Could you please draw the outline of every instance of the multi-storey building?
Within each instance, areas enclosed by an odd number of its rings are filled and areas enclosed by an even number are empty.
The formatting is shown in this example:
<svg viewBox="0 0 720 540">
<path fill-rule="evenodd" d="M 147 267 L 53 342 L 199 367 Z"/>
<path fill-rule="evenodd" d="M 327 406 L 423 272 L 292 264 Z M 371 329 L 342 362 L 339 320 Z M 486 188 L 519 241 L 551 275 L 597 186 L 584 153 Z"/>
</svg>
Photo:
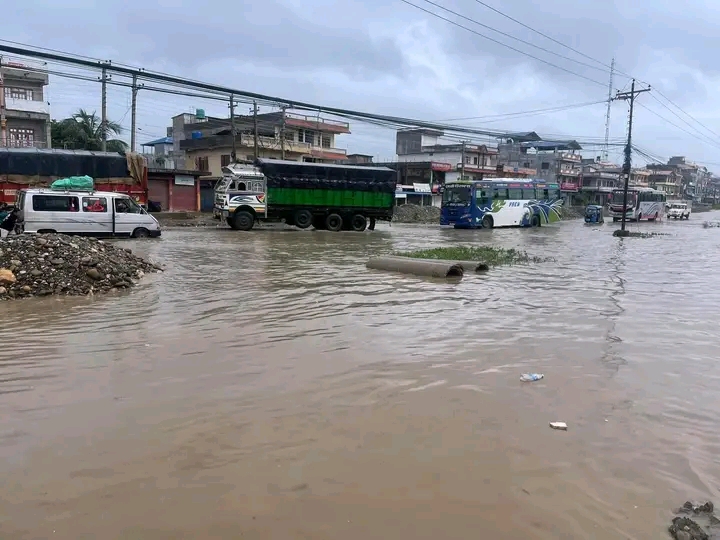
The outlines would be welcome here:
<svg viewBox="0 0 720 540">
<path fill-rule="evenodd" d="M 238 160 L 252 160 L 255 156 L 255 145 L 257 141 L 258 157 L 302 161 L 336 163 L 347 159 L 347 150 L 335 147 L 335 135 L 350 133 L 349 124 L 316 116 L 308 116 L 280 112 L 261 114 L 254 116 L 237 116 L 234 120 L 235 132 L 234 143 L 232 133 L 233 127 L 230 118 L 207 117 L 201 109 L 194 114 L 184 114 L 175 116 L 167 138 L 152 142 L 156 155 L 149 157 L 153 161 L 173 164 L 177 169 L 195 169 L 206 172 L 213 177 L 222 176 L 222 167 L 231 163 L 233 148 Z"/>
<path fill-rule="evenodd" d="M 12 62 L 3 62 L 0 67 L 0 117 L 4 117 L 5 126 L 0 126 L 0 146 L 51 148 L 50 111 L 44 93 L 49 81 L 47 73 L 28 65 Z"/>
</svg>

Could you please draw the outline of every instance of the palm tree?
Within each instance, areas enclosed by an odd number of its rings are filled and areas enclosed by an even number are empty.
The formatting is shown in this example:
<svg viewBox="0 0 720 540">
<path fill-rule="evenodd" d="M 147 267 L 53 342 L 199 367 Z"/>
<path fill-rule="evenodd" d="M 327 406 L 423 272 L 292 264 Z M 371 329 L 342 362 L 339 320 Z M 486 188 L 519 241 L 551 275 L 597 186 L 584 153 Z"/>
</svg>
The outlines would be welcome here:
<svg viewBox="0 0 720 540">
<path fill-rule="evenodd" d="M 79 109 L 72 117 L 57 121 L 51 121 L 51 135 L 53 148 L 61 148 L 98 151 L 102 148 L 102 124 L 95 111 L 89 113 L 83 109 Z M 106 142 L 107 152 L 125 152 L 129 149 L 127 143 L 119 139 L 111 139 Z M 116 136 L 122 134 L 122 128 L 117 122 L 105 121 L 105 132 Z"/>
</svg>

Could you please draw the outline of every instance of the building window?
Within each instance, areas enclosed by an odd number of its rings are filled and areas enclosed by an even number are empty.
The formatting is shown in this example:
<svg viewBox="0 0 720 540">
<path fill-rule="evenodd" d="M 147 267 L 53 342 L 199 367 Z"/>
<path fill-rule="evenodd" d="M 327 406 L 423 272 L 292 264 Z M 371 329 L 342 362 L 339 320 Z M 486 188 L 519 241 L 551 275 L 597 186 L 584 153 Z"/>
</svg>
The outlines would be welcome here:
<svg viewBox="0 0 720 540">
<path fill-rule="evenodd" d="M 542 170 L 549 170 L 550 166 L 550 163 L 548 162 L 542 162 L 541 167 Z"/>
<path fill-rule="evenodd" d="M 329 135 L 322 135 L 322 147 L 325 148 L 330 148 L 331 146 L 331 136 Z"/>
<path fill-rule="evenodd" d="M 473 163 L 474 165 L 478 165 L 478 158 L 479 157 L 475 156 L 473 158 Z"/>
<path fill-rule="evenodd" d="M 316 138 L 314 132 L 309 130 L 298 130 L 298 142 L 304 142 L 309 144 L 313 146 L 317 143 L 315 143 Z"/>
<path fill-rule="evenodd" d="M 231 157 L 228 153 L 228 155 L 221 155 L 221 166 L 224 167 L 229 166 Z"/>
<path fill-rule="evenodd" d="M 209 165 L 209 158 L 207 157 L 200 157 L 196 158 L 196 165 L 198 170 L 201 171 L 208 171 L 210 170 Z"/>
<path fill-rule="evenodd" d="M 284 136 L 285 140 L 293 142 L 295 141 L 295 133 L 293 132 L 285 132 Z M 298 141 L 302 143 L 302 132 L 299 132 L 298 137 Z"/>
<path fill-rule="evenodd" d="M 30 147 L 34 146 L 34 130 L 30 128 L 8 128 L 8 145 L 15 147 Z"/>
<path fill-rule="evenodd" d="M 33 91 L 29 89 L 20 88 L 12 87 L 6 87 L 4 91 L 5 98 L 10 99 L 33 100 Z"/>
</svg>

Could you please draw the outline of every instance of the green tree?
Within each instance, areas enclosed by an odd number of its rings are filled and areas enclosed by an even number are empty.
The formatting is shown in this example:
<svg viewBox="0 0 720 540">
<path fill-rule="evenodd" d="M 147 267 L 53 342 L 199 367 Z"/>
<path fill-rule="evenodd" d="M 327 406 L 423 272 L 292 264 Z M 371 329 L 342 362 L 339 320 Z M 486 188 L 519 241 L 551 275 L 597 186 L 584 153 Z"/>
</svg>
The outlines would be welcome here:
<svg viewBox="0 0 720 540">
<path fill-rule="evenodd" d="M 52 120 L 51 125 L 51 136 L 53 148 L 62 148 L 79 150 L 100 151 L 102 147 L 102 129 L 101 122 L 95 111 L 89 113 L 83 109 L 79 109 L 72 117 L 61 120 Z M 124 152 L 128 151 L 128 145 L 122 140 L 116 138 L 107 140 L 106 148 L 108 152 Z M 121 126 L 116 122 L 106 121 L 106 132 L 108 136 L 119 136 L 123 131 Z"/>
</svg>

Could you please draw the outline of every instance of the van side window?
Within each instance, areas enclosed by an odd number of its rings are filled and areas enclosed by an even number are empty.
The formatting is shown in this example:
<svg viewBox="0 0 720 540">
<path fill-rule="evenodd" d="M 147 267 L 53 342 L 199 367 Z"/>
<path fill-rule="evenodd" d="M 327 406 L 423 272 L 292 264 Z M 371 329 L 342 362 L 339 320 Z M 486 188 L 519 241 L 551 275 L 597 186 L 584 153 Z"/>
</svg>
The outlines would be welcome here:
<svg viewBox="0 0 720 540">
<path fill-rule="evenodd" d="M 32 198 L 33 211 L 56 212 L 75 212 L 79 211 L 79 205 L 78 198 L 73 196 L 53 195 L 41 195 L 35 194 Z"/>
<path fill-rule="evenodd" d="M 83 212 L 107 212 L 107 199 L 103 197 L 83 197 L 82 202 Z"/>
</svg>

